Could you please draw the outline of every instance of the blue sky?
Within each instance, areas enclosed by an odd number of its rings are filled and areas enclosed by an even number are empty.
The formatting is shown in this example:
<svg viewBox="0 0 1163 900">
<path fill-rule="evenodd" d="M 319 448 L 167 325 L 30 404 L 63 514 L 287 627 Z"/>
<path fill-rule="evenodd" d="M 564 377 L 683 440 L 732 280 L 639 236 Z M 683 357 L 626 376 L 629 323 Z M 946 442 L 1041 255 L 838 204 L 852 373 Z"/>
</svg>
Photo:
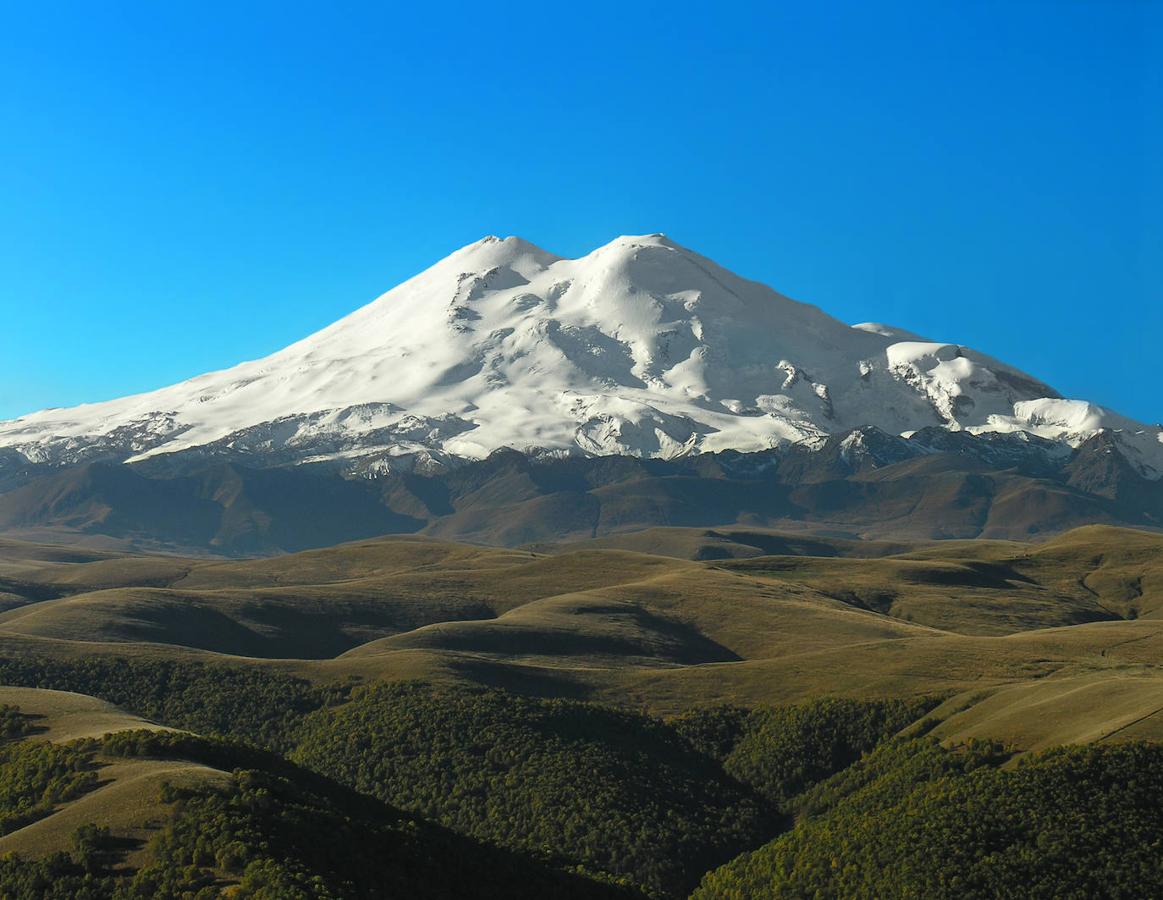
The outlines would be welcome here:
<svg viewBox="0 0 1163 900">
<path fill-rule="evenodd" d="M 268 353 L 330 322 L 455 249 L 486 234 L 518 234 L 562 255 L 580 255 L 618 234 L 661 231 L 729 267 L 849 321 L 885 321 L 992 353 L 1060 388 L 1150 422 L 1163 419 L 1159 372 L 1163 306 L 1163 2 L 934 2 L 919 3 L 409 4 L 210 2 L 5 4 L 0 13 L 0 417 L 144 390 Z"/>
</svg>

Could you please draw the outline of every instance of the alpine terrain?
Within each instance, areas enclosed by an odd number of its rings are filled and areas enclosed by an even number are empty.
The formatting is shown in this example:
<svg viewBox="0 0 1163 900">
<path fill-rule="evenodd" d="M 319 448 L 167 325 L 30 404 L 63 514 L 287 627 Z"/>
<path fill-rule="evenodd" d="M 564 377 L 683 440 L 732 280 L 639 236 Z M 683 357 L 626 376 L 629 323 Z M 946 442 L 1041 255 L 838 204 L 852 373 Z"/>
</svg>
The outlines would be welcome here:
<svg viewBox="0 0 1163 900">
<path fill-rule="evenodd" d="M 355 471 L 452 465 L 506 447 L 541 455 L 622 455 L 669 458 L 728 449 L 749 452 L 795 443 L 816 448 L 828 437 L 867 425 L 896 436 L 931 427 L 970 433 L 1017 433 L 1060 442 L 1065 452 L 1101 432 L 1108 433 L 1135 470 L 1152 481 L 1163 474 L 1163 433 L 1081 400 L 1068 399 L 1033 377 L 976 351 L 881 324 L 849 325 L 734 274 L 659 234 L 619 238 L 579 259 L 563 259 L 518 238 L 487 238 L 465 247 L 329 327 L 272 355 L 143 395 L 68 409 L 51 409 L 0 424 L 0 447 L 12 448 L 30 462 L 57 465 L 96 460 L 133 461 L 180 452 L 237 459 L 263 467 L 332 459 Z"/>
</svg>

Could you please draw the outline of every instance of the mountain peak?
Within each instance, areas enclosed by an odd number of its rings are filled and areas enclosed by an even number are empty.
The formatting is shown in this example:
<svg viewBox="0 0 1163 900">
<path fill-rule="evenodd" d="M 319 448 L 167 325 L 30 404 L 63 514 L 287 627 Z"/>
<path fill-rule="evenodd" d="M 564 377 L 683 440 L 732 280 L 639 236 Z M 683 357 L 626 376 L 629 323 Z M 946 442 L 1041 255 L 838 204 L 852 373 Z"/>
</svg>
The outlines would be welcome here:
<svg viewBox="0 0 1163 900">
<path fill-rule="evenodd" d="M 493 235 L 487 235 L 479 240 L 467 245 L 435 265 L 438 267 L 455 260 L 459 264 L 468 266 L 474 270 L 484 270 L 498 266 L 517 266 L 523 263 L 544 268 L 561 258 L 518 236 L 510 236 L 503 238 Z"/>
<path fill-rule="evenodd" d="M 587 455 L 612 454 L 670 457 L 701 451 L 758 450 L 793 441 L 819 446 L 827 436 L 869 426 L 894 435 L 931 427 L 978 432 L 1024 432 L 1075 445 L 1102 428 L 1115 428 L 1132 437 L 1143 471 L 1163 472 L 1161 433 L 1080 401 L 1065 401 L 1034 378 L 962 345 L 930 343 L 904 330 L 873 323 L 851 326 L 735 274 L 658 233 L 620 236 L 579 259 L 559 257 L 519 237 L 488 236 L 459 250 L 327 328 L 270 356 L 143 395 L 71 409 L 46 411 L 0 425 L 0 444 L 38 460 L 128 459 L 179 451 L 282 464 L 330 458 L 352 464 L 367 458 L 481 458 L 500 448 Z"/>
<path fill-rule="evenodd" d="M 621 235 L 592 251 L 588 256 L 597 256 L 615 254 L 632 254 L 643 249 L 658 248 L 686 253 L 691 252 L 660 232 L 648 234 L 636 235 Z"/>
<path fill-rule="evenodd" d="M 487 235 L 470 246 L 487 246 L 498 245 L 511 252 L 530 252 L 542 254 L 547 253 L 543 249 L 520 237 L 513 235 L 502 238 L 495 235 Z"/>
<path fill-rule="evenodd" d="M 680 247 L 661 231 L 655 233 L 635 235 L 625 234 L 619 236 L 605 246 L 624 245 L 640 245 L 663 246 L 676 248 Z"/>
</svg>

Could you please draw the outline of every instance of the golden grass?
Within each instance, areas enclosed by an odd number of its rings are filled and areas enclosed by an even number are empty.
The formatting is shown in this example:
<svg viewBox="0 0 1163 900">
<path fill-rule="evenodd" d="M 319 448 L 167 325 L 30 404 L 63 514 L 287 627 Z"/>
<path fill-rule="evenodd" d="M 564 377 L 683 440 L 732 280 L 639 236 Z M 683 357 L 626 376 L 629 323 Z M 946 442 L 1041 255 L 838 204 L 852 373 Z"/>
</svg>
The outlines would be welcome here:
<svg viewBox="0 0 1163 900">
<path fill-rule="evenodd" d="M 963 742 L 972 738 L 1003 738 L 1022 750 L 1036 750 L 1056 745 L 1137 739 L 1163 740 L 1163 671 L 1141 668 L 1129 668 L 1121 671 L 1102 671 L 1056 677 L 1004 686 L 979 697 L 976 693 L 955 697 L 933 712 L 944 720 L 932 733 L 952 743 Z"/>
<path fill-rule="evenodd" d="M 98 787 L 55 809 L 50 815 L 0 837 L 0 854 L 16 852 L 31 858 L 69 848 L 72 835 L 83 824 L 93 823 L 107 828 L 136 847 L 125 862 L 136 866 L 145 852 L 145 842 L 170 816 L 170 808 L 160 802 L 163 783 L 183 784 L 225 779 L 227 774 L 198 764 L 180 761 L 110 759 L 98 756 Z M 163 730 L 161 726 L 132 715 L 102 700 L 76 693 L 40 689 L 0 686 L 0 704 L 18 705 L 22 714 L 33 717 L 33 733 L 22 739 L 60 743 L 134 729 Z"/>
<path fill-rule="evenodd" d="M 146 721 L 102 700 L 79 693 L 0 685 L 0 705 L 17 705 L 23 714 L 34 717 L 34 739 L 60 743 L 83 738 L 94 738 L 118 731 L 139 728 L 162 729 L 161 726 Z"/>
<path fill-rule="evenodd" d="M 318 680 L 419 678 L 492 684 L 550 695 L 577 696 L 669 714 L 707 703 L 772 704 L 830 695 L 874 697 L 943 693 L 973 699 L 975 706 L 942 724 L 942 736 L 993 736 L 1025 745 L 1155 734 L 1163 715 L 1153 718 L 1163 655 L 1163 535 L 1095 525 L 1035 545 L 1002 540 L 878 544 L 745 529 L 657 529 L 538 553 L 455 544 L 424 537 L 392 537 L 264 560 L 223 561 L 79 554 L 71 561 L 0 544 L 0 558 L 19 559 L 24 579 L 73 593 L 0 612 L 0 652 L 77 656 L 95 653 L 166 656 L 268 666 Z M 676 556 L 706 554 L 708 550 L 735 558 L 694 561 Z M 774 548 L 783 555 L 753 555 Z"/>
<path fill-rule="evenodd" d="M 180 787 L 210 782 L 226 783 L 229 774 L 196 763 L 179 761 L 141 760 L 106 762 L 99 771 L 100 782 L 97 788 L 60 807 L 50 815 L 0 838 L 0 853 L 18 853 L 27 858 L 34 858 L 69 848 L 72 836 L 79 826 L 90 824 L 107 827 L 119 838 L 132 845 L 124 863 L 127 868 L 138 867 L 148 856 L 147 843 L 150 837 L 168 821 L 173 810 L 159 800 L 165 783 Z"/>
</svg>

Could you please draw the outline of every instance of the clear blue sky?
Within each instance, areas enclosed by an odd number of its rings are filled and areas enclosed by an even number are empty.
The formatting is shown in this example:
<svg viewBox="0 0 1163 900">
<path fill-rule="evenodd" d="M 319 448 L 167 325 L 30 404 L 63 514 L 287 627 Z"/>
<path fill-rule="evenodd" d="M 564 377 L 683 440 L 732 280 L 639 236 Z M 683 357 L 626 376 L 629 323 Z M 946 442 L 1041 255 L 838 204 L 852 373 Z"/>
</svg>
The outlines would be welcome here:
<svg viewBox="0 0 1163 900">
<path fill-rule="evenodd" d="M 456 248 L 489 233 L 520 235 L 560 254 L 579 255 L 619 234 L 661 231 L 733 269 L 850 321 L 881 320 L 990 352 L 1063 390 L 1154 423 L 1163 419 L 1163 74 L 1163 2 L 1024 2 L 796 3 L 265 4 L 248 3 L 9 3 L 0 10 L 0 417 L 145 390 L 275 350 L 337 318 Z"/>
</svg>

